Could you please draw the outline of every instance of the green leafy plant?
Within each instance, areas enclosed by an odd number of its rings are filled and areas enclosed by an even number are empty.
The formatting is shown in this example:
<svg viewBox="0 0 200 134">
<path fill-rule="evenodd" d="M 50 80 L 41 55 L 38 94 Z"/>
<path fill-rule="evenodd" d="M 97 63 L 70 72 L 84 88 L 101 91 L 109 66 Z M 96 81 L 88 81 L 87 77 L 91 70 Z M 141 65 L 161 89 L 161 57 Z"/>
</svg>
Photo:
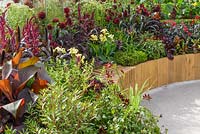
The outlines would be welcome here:
<svg viewBox="0 0 200 134">
<path fill-rule="evenodd" d="M 130 51 L 119 51 L 115 53 L 114 58 L 115 62 L 120 65 L 127 66 L 132 66 L 146 61 L 147 59 L 147 54 L 141 51 L 131 50 L 133 51 L 128 50 Z"/>
<path fill-rule="evenodd" d="M 154 133 L 158 134 L 160 130 L 157 125 L 156 120 L 148 110 L 138 105 L 142 99 L 135 98 L 130 101 L 120 91 L 119 86 L 107 82 L 97 75 L 93 75 L 93 65 L 86 62 L 81 67 L 77 62 L 77 50 L 73 48 L 70 51 L 72 59 L 68 65 L 62 63 L 62 61 L 57 61 L 56 66 L 47 66 L 48 70 L 51 76 L 55 81 L 55 83 L 49 87 L 49 90 L 43 90 L 41 95 L 35 108 L 29 108 L 29 114 L 25 123 L 26 127 L 22 132 L 25 133 L 100 133 L 136 133 L 142 133 L 146 134 L 150 133 Z M 137 92 L 137 95 L 141 97 L 139 92 Z"/>
<path fill-rule="evenodd" d="M 6 14 L 6 20 L 7 20 L 9 25 L 14 29 L 17 28 L 18 25 L 21 29 L 25 24 L 27 19 L 31 18 L 34 14 L 34 11 L 32 9 L 25 5 L 21 5 L 12 3 L 8 8 Z"/>
<path fill-rule="evenodd" d="M 96 34 L 91 34 L 90 37 L 90 41 L 89 46 L 91 50 L 92 55 L 100 59 L 101 61 L 106 62 L 111 61 L 112 59 L 112 57 L 117 48 L 117 46 L 115 42 L 114 41 L 114 35 L 110 34 L 107 30 L 108 29 L 103 29 L 100 31 L 100 35 L 97 31 Z"/>
<path fill-rule="evenodd" d="M 163 41 L 159 40 L 147 39 L 147 40 L 143 42 L 144 43 L 138 45 L 138 49 L 146 53 L 149 60 L 151 60 L 161 58 L 166 56 L 166 54 L 164 46 L 166 46 L 161 42 Z"/>
</svg>

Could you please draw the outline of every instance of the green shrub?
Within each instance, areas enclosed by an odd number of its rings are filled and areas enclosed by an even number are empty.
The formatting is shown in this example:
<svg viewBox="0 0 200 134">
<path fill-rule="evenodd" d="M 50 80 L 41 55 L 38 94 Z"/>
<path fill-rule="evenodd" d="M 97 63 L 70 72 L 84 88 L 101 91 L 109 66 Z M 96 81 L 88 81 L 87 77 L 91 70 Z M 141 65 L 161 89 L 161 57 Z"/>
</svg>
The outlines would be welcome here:
<svg viewBox="0 0 200 134">
<path fill-rule="evenodd" d="M 147 60 L 147 56 L 144 52 L 140 51 L 139 51 L 133 50 L 135 51 L 119 51 L 115 53 L 114 58 L 116 63 L 120 65 L 127 66 L 132 66 L 143 62 Z"/>
<path fill-rule="evenodd" d="M 32 9 L 25 5 L 16 4 L 12 3 L 9 7 L 6 13 L 6 20 L 7 20 L 9 25 L 13 28 L 15 29 L 18 25 L 21 29 L 26 23 L 27 19 L 31 18 L 34 14 L 34 11 Z"/>
<path fill-rule="evenodd" d="M 161 40 L 157 40 L 149 39 L 144 42 L 140 44 L 139 43 L 138 49 L 146 53 L 148 57 L 149 61 L 150 60 L 161 58 L 166 56 L 166 52 L 165 51 L 164 45 Z"/>
<path fill-rule="evenodd" d="M 48 66 L 49 73 L 55 81 L 55 83 L 41 93 L 37 104 L 34 109 L 30 107 L 29 112 L 30 115 L 27 118 L 25 123 L 26 129 L 22 132 L 25 133 L 32 134 L 36 133 L 41 134 L 48 134 L 52 133 L 59 134 L 68 134 L 72 133 L 83 134 L 101 134 L 106 133 L 110 134 L 113 133 L 117 134 L 126 133 L 157 134 L 159 134 L 160 129 L 157 125 L 157 121 L 148 110 L 143 107 L 139 105 L 142 98 L 140 92 L 136 94 L 132 95 L 127 99 L 120 92 L 120 87 L 114 84 L 108 84 L 106 81 L 102 82 L 102 80 L 96 76 L 92 75 L 93 69 L 92 65 L 86 63 L 81 66 L 75 64 L 75 61 L 71 61 L 69 65 L 63 65 L 57 61 L 54 68 L 53 66 Z"/>
</svg>

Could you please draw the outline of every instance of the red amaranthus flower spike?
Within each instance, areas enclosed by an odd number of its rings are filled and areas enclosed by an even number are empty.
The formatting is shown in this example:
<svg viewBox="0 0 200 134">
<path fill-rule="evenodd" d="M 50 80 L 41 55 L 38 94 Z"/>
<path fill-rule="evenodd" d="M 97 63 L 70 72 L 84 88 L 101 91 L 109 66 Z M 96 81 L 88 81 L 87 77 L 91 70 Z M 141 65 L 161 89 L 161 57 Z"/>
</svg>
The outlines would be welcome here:
<svg viewBox="0 0 200 134">
<path fill-rule="evenodd" d="M 38 26 L 34 23 L 34 20 L 37 18 L 33 17 L 30 20 L 29 19 L 23 29 L 22 34 L 22 42 L 25 44 L 26 48 L 30 49 L 33 53 L 35 55 L 39 54 L 40 37 Z"/>
</svg>

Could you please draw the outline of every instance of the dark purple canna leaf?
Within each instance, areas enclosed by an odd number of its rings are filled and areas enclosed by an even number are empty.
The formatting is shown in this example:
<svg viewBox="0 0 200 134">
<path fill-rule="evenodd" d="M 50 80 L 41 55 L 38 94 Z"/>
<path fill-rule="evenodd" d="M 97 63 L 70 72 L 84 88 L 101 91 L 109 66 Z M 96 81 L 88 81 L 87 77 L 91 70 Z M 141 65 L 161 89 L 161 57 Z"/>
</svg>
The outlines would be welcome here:
<svg viewBox="0 0 200 134">
<path fill-rule="evenodd" d="M 9 60 L 11 61 L 6 61 L 8 62 L 4 63 L 2 71 L 2 79 L 8 79 L 8 78 L 10 75 L 12 71 L 12 60 Z"/>
<path fill-rule="evenodd" d="M 5 110 L 12 114 L 15 119 L 19 119 L 24 113 L 25 100 L 23 99 L 19 99 L 21 100 L 18 100 L 14 102 L 1 106 L 0 109 L 4 109 Z"/>
<path fill-rule="evenodd" d="M 23 91 L 23 89 L 28 81 L 35 76 L 35 75 L 39 69 L 39 67 L 34 66 L 30 66 L 25 68 L 24 68 L 20 70 L 19 70 L 18 74 L 19 72 L 19 80 L 21 81 L 17 82 L 15 80 L 16 85 L 13 85 L 13 89 L 15 89 L 15 96 L 17 96 L 22 89 Z"/>
</svg>

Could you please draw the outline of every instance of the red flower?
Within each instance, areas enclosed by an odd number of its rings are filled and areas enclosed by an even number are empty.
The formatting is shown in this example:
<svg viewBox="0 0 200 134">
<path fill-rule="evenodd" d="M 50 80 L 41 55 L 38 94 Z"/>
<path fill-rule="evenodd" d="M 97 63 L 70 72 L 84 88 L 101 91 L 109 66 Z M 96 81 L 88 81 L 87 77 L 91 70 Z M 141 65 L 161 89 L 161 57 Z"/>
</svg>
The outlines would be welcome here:
<svg viewBox="0 0 200 134">
<path fill-rule="evenodd" d="M 187 26 L 185 25 L 184 24 L 183 30 L 186 32 L 190 31 L 189 30 Z"/>
<path fill-rule="evenodd" d="M 55 18 L 51 21 L 54 23 L 60 22 L 59 21 L 59 19 L 57 18 Z"/>
<path fill-rule="evenodd" d="M 117 9 L 117 5 L 114 4 L 112 7 L 114 8 L 112 9 Z"/>
<path fill-rule="evenodd" d="M 112 63 L 107 63 L 103 65 L 105 66 L 104 67 L 107 69 L 111 68 L 113 65 Z"/>
<path fill-rule="evenodd" d="M 19 3 L 20 0 L 13 0 L 15 4 L 16 3 Z"/>
<path fill-rule="evenodd" d="M 195 18 L 195 19 L 199 20 L 197 19 L 200 19 L 200 16 L 198 15 L 196 15 Z"/>
<path fill-rule="evenodd" d="M 65 17 L 68 18 L 70 17 L 70 14 L 65 14 Z"/>
<path fill-rule="evenodd" d="M 61 28 L 59 29 L 64 29 L 66 26 L 67 25 L 63 22 L 61 22 L 57 25 Z"/>
<path fill-rule="evenodd" d="M 45 19 L 46 15 L 47 14 L 43 11 L 42 11 L 38 13 L 38 18 L 42 20 Z"/>
<path fill-rule="evenodd" d="M 112 18 L 110 17 L 112 16 L 106 16 L 106 21 L 109 22 L 110 22 Z"/>
<path fill-rule="evenodd" d="M 122 18 L 122 13 L 119 13 L 118 16 L 118 18 Z"/>
<path fill-rule="evenodd" d="M 48 24 L 47 27 L 48 30 L 52 30 L 53 28 L 51 24 Z"/>
<path fill-rule="evenodd" d="M 11 4 L 12 3 L 7 3 L 6 7 L 9 7 Z"/>
<path fill-rule="evenodd" d="M 64 9 L 64 13 L 67 14 L 71 13 L 70 12 L 70 8 L 69 7 L 65 7 Z"/>
<path fill-rule="evenodd" d="M 119 24 L 120 21 L 119 18 L 114 18 L 113 23 L 115 24 Z"/>
<path fill-rule="evenodd" d="M 123 17 L 128 17 L 128 13 L 126 9 L 123 13 Z"/>
</svg>

